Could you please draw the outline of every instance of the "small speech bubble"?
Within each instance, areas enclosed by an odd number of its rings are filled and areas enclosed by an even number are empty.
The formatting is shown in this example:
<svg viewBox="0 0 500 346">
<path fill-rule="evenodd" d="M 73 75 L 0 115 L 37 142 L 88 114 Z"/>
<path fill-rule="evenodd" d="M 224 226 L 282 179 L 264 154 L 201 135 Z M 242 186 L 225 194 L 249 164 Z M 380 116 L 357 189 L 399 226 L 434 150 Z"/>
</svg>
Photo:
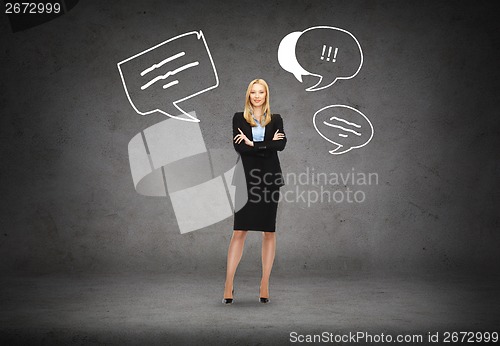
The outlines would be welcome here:
<svg viewBox="0 0 500 346">
<path fill-rule="evenodd" d="M 302 76 L 309 75 L 319 77 L 319 81 L 314 85 L 306 89 L 306 91 L 317 91 L 328 87 L 334 84 L 338 79 L 349 79 L 354 77 L 358 73 L 362 66 L 363 62 L 363 55 L 361 47 L 357 39 L 349 32 L 343 29 L 327 26 L 315 26 L 307 29 L 301 32 L 293 32 L 284 37 L 280 43 L 278 50 L 278 59 L 279 63 L 283 69 L 293 74 L 298 81 L 302 83 Z"/>
<path fill-rule="evenodd" d="M 126 94 L 131 105 L 138 114 L 147 115 L 157 111 L 173 118 L 186 121 L 199 122 L 200 120 L 192 116 L 179 107 L 178 103 L 215 88 L 219 85 L 219 81 L 216 69 L 202 31 L 193 31 L 172 38 L 122 61 L 117 64 Z M 181 111 L 181 116 L 175 116 Z"/>
<path fill-rule="evenodd" d="M 362 147 L 369 143 L 373 136 L 374 131 L 371 123 L 367 117 L 357 109 L 344 105 L 329 105 L 317 111 L 313 117 L 313 123 L 316 130 L 323 138 L 337 146 L 338 147 L 328 152 L 335 155 L 343 154 L 353 149 Z"/>
</svg>

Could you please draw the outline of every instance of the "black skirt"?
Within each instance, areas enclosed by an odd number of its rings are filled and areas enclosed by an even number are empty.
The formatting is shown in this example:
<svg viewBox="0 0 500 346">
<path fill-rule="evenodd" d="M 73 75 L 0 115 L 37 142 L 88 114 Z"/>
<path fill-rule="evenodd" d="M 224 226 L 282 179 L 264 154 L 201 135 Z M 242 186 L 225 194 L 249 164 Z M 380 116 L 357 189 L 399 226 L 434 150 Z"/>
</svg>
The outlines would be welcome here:
<svg viewBox="0 0 500 346">
<path fill-rule="evenodd" d="M 235 205 L 245 205 L 234 213 L 234 230 L 271 232 L 275 232 L 278 203 L 280 199 L 280 187 L 273 184 L 266 184 L 265 179 L 255 178 L 255 175 L 250 175 L 245 172 L 246 178 L 246 182 L 236 186 L 235 195 Z"/>
</svg>

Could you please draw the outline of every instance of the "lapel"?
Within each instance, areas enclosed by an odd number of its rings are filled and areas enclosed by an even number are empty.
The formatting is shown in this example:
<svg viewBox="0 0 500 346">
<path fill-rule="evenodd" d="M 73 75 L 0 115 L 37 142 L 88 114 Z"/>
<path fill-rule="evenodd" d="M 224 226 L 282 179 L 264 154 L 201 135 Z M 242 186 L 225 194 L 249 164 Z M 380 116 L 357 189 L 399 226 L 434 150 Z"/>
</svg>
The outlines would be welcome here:
<svg viewBox="0 0 500 346">
<path fill-rule="evenodd" d="M 252 127 L 245 119 L 242 114 L 241 121 L 245 127 L 245 129 L 242 129 L 246 136 L 252 141 L 253 141 L 253 138 Z"/>
<path fill-rule="evenodd" d="M 264 140 L 267 141 L 268 141 L 272 140 L 273 136 L 274 123 L 274 119 L 272 116 L 271 120 L 267 126 L 266 124 L 265 131 Z"/>
</svg>

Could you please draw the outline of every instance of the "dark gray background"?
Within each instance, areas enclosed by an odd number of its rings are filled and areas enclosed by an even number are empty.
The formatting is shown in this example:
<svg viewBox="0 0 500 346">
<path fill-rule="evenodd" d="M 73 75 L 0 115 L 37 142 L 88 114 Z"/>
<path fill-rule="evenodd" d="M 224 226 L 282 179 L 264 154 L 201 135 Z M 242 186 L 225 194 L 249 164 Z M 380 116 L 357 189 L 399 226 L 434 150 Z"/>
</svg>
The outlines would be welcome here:
<svg viewBox="0 0 500 346">
<path fill-rule="evenodd" d="M 1 80 L 1 203 L 0 270 L 4 273 L 99 272 L 191 270 L 212 270 L 223 275 L 233 219 L 229 218 L 205 229 L 180 235 L 169 199 L 139 196 L 133 188 L 126 148 L 130 139 L 141 130 L 166 118 L 160 114 L 140 117 L 127 102 L 116 63 L 169 38 L 193 30 L 203 30 L 220 78 L 219 87 L 182 104 L 187 111 L 195 110 L 202 120 L 201 127 L 208 148 L 231 149 L 231 119 L 234 112 L 242 110 L 247 82 L 260 76 L 270 82 L 272 111 L 283 115 L 289 144 L 280 155 L 283 171 L 301 173 L 308 167 L 318 172 L 377 172 L 380 184 L 364 188 L 366 202 L 359 204 L 318 203 L 309 207 L 299 203 L 281 203 L 278 216 L 278 242 L 274 272 L 381 270 L 385 271 L 424 272 L 455 271 L 490 273 L 499 265 L 499 195 L 498 174 L 499 120 L 497 102 L 499 89 L 498 46 L 500 42 L 493 2 L 307 1 L 180 1 L 81 1 L 68 13 L 52 21 L 21 32 L 11 33 L 6 17 L 2 19 Z M 303 85 L 277 64 L 277 45 L 286 34 L 318 25 L 331 25 L 351 31 L 361 43 L 365 60 L 359 75 L 312 94 L 304 91 L 315 81 L 307 76 Z M 337 102 L 357 108 L 371 120 L 376 133 L 369 145 L 340 156 L 327 154 L 332 147 L 313 129 L 312 116 L 317 109 Z M 250 234 L 241 267 L 253 270 L 260 264 L 260 235 Z"/>
<path fill-rule="evenodd" d="M 289 344 L 288 333 L 372 331 L 426 334 L 437 331 L 493 331 L 498 328 L 499 202 L 499 52 L 500 36 L 494 2 L 382 1 L 183 1 L 80 1 L 70 12 L 44 24 L 12 34 L 7 17 L 0 16 L 1 201 L 0 208 L 0 339 L 4 344 L 204 344 Z M 219 87 L 181 104 L 186 111 L 196 111 L 207 148 L 230 151 L 229 162 L 237 159 L 232 147 L 231 117 L 243 108 L 245 91 L 249 81 L 260 76 L 270 83 L 272 111 L 283 116 L 288 145 L 280 155 L 283 172 L 299 174 L 307 169 L 327 173 L 378 173 L 379 185 L 352 187 L 366 192 L 364 203 L 280 203 L 277 224 L 277 252 L 270 285 L 271 304 L 259 304 L 260 233 L 250 233 L 235 281 L 235 305 L 221 305 L 228 247 L 234 219 L 230 218 L 189 234 L 180 234 L 170 200 L 139 195 L 134 189 L 128 159 L 127 144 L 138 132 L 165 119 L 160 113 L 144 117 L 135 113 L 125 95 L 116 63 L 170 38 L 194 30 L 203 30 L 220 78 Z M 349 30 L 361 43 L 365 60 L 359 75 L 312 94 L 304 90 L 317 80 L 305 76 L 303 85 L 278 65 L 277 48 L 284 35 L 319 25 L 329 25 Z M 313 129 L 312 116 L 319 108 L 342 103 L 360 110 L 371 120 L 376 134 L 367 146 L 339 156 L 329 155 L 332 146 Z"/>
</svg>

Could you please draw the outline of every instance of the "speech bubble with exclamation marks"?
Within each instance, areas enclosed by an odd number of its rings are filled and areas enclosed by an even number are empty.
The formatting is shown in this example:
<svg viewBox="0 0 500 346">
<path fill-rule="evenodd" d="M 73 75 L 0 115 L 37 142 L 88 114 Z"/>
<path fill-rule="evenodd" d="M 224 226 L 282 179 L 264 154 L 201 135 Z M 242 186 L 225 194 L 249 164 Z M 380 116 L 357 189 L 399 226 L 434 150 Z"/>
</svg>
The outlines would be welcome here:
<svg viewBox="0 0 500 346">
<path fill-rule="evenodd" d="M 303 76 L 311 75 L 319 78 L 318 82 L 314 85 L 306 88 L 306 91 L 315 91 L 327 88 L 335 83 L 338 79 L 350 79 L 357 75 L 363 64 L 363 55 L 361 47 L 356 37 L 346 30 L 339 28 L 327 26 L 315 26 L 307 29 L 301 32 L 293 32 L 284 37 L 281 42 L 278 49 L 278 60 L 283 69 L 293 74 L 299 82 L 303 82 Z"/>
<path fill-rule="evenodd" d="M 330 154 L 336 155 L 343 154 L 353 149 L 363 147 L 371 141 L 374 132 L 373 127 L 370 121 L 365 115 L 355 108 L 345 105 L 329 105 L 317 111 L 313 117 L 313 123 L 316 130 L 321 136 L 329 142 L 334 144 L 335 148 L 329 151 Z"/>
<path fill-rule="evenodd" d="M 193 31 L 172 38 L 122 61 L 117 64 L 125 91 L 129 101 L 136 112 L 142 115 L 158 112 L 173 118 L 186 121 L 199 122 L 200 120 L 193 117 L 179 106 L 181 102 L 215 88 L 219 85 L 218 75 L 206 41 L 202 31 Z"/>
</svg>

